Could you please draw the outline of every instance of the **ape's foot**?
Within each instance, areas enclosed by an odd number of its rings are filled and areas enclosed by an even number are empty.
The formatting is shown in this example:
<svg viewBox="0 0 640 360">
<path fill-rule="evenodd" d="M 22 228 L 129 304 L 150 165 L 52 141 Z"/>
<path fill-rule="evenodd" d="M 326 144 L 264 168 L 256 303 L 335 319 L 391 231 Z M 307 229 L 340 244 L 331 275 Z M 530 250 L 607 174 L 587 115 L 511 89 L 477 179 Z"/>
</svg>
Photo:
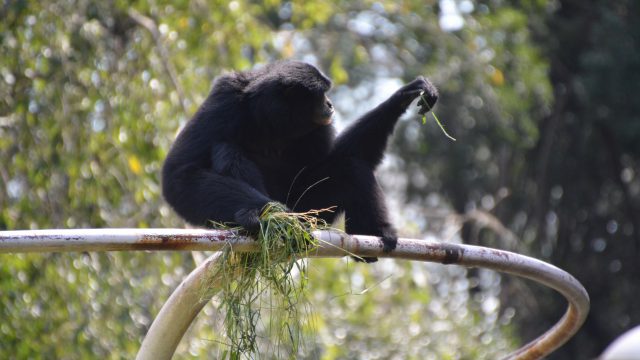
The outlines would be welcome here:
<svg viewBox="0 0 640 360">
<path fill-rule="evenodd" d="M 383 236 L 382 237 L 383 247 L 383 251 L 384 253 L 388 253 L 392 251 L 396 248 L 397 244 L 397 236 L 393 235 L 385 235 Z"/>
</svg>

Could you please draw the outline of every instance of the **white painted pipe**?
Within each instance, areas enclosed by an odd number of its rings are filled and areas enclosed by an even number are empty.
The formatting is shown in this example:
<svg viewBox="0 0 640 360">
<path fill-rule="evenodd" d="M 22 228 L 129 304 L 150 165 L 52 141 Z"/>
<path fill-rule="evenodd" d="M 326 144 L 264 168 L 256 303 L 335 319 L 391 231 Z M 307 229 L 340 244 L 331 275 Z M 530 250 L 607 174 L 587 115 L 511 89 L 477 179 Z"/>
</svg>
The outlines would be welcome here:
<svg viewBox="0 0 640 360">
<path fill-rule="evenodd" d="M 568 273 L 554 266 L 536 259 L 506 251 L 477 246 L 410 239 L 399 239 L 396 249 L 390 253 L 382 253 L 382 240 L 371 236 L 351 235 L 329 231 L 319 231 L 313 234 L 320 240 L 320 247 L 307 256 L 312 257 L 344 256 L 351 253 L 360 256 L 387 257 L 486 268 L 527 278 L 557 290 L 569 301 L 567 312 L 551 329 L 520 349 L 509 355 L 506 359 L 539 359 L 551 353 L 571 338 L 585 321 L 589 308 L 589 297 L 583 286 Z M 203 250 L 220 251 L 226 243 L 231 243 L 235 251 L 258 251 L 258 244 L 251 239 L 229 231 L 194 229 L 78 229 L 74 230 L 33 230 L 0 232 L 0 253 L 21 252 L 107 251 L 128 250 Z M 156 318 L 144 340 L 137 359 L 170 359 L 189 325 L 207 301 L 199 292 L 202 283 L 211 274 L 208 270 L 217 259 L 215 255 L 194 270 L 173 293 Z"/>
</svg>

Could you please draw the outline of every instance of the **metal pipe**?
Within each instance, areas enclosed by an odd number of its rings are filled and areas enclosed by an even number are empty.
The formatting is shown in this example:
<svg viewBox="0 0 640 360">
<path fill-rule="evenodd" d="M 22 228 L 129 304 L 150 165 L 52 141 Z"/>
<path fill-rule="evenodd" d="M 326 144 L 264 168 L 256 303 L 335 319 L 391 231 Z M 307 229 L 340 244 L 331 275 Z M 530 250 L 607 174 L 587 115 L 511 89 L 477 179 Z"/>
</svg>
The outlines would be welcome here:
<svg viewBox="0 0 640 360">
<path fill-rule="evenodd" d="M 222 253 L 218 252 L 208 258 L 189 274 L 174 291 L 156 316 L 143 341 L 137 355 L 136 360 L 147 360 L 170 359 L 174 353 L 181 339 L 199 312 L 220 289 L 210 289 L 206 292 L 201 291 L 205 285 L 216 284 L 215 279 L 211 279 L 215 265 L 222 259 Z"/>
<path fill-rule="evenodd" d="M 506 251 L 471 245 L 444 243 L 422 240 L 400 238 L 396 250 L 389 253 L 382 253 L 383 242 L 377 237 L 345 234 L 331 231 L 318 231 L 313 234 L 321 241 L 319 248 L 306 255 L 310 257 L 340 257 L 349 254 L 424 261 L 486 268 L 527 278 L 557 290 L 567 299 L 569 306 L 563 317 L 548 331 L 508 356 L 507 359 L 539 359 L 551 353 L 571 338 L 585 321 L 589 308 L 589 297 L 583 286 L 572 276 L 563 270 L 537 259 Z M 76 230 L 29 230 L 0 232 L 0 253 L 27 252 L 111 251 L 134 250 L 202 250 L 219 251 L 229 242 L 236 251 L 257 251 L 259 244 L 251 239 L 230 231 L 194 229 L 80 229 Z M 215 261 L 215 255 L 193 271 L 177 288 L 155 319 L 138 354 L 138 359 L 170 359 L 185 331 L 207 300 L 195 295 L 199 285 L 208 274 L 207 270 Z"/>
</svg>

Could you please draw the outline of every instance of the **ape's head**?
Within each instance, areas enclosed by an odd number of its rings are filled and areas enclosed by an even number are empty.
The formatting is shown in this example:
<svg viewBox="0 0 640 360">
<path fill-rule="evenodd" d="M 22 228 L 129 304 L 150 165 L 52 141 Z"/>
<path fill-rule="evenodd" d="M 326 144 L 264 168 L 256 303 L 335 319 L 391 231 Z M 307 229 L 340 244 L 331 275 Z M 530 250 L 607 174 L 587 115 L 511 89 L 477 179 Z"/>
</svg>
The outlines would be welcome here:
<svg viewBox="0 0 640 360">
<path fill-rule="evenodd" d="M 244 108 L 248 110 L 249 124 L 259 130 L 261 134 L 270 136 L 275 140 L 284 140 L 296 138 L 306 134 L 321 126 L 330 126 L 334 110 L 333 105 L 326 95 L 331 86 L 331 81 L 313 66 L 302 62 L 292 61 L 280 61 L 253 72 L 244 90 L 245 100 Z"/>
</svg>

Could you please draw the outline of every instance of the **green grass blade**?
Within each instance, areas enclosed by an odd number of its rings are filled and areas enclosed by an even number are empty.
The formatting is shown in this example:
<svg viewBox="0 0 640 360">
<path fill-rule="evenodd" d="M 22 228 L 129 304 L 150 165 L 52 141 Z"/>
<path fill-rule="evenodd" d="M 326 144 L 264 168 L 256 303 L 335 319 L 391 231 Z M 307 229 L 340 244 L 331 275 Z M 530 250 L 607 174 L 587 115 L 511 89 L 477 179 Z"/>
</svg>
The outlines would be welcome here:
<svg viewBox="0 0 640 360">
<path fill-rule="evenodd" d="M 447 133 L 444 127 L 441 123 L 433 111 L 432 113 L 433 117 L 436 122 L 442 131 L 445 135 L 446 136 L 453 141 L 456 141 L 456 139 Z M 425 121 L 427 120 L 422 120 Z"/>
</svg>

